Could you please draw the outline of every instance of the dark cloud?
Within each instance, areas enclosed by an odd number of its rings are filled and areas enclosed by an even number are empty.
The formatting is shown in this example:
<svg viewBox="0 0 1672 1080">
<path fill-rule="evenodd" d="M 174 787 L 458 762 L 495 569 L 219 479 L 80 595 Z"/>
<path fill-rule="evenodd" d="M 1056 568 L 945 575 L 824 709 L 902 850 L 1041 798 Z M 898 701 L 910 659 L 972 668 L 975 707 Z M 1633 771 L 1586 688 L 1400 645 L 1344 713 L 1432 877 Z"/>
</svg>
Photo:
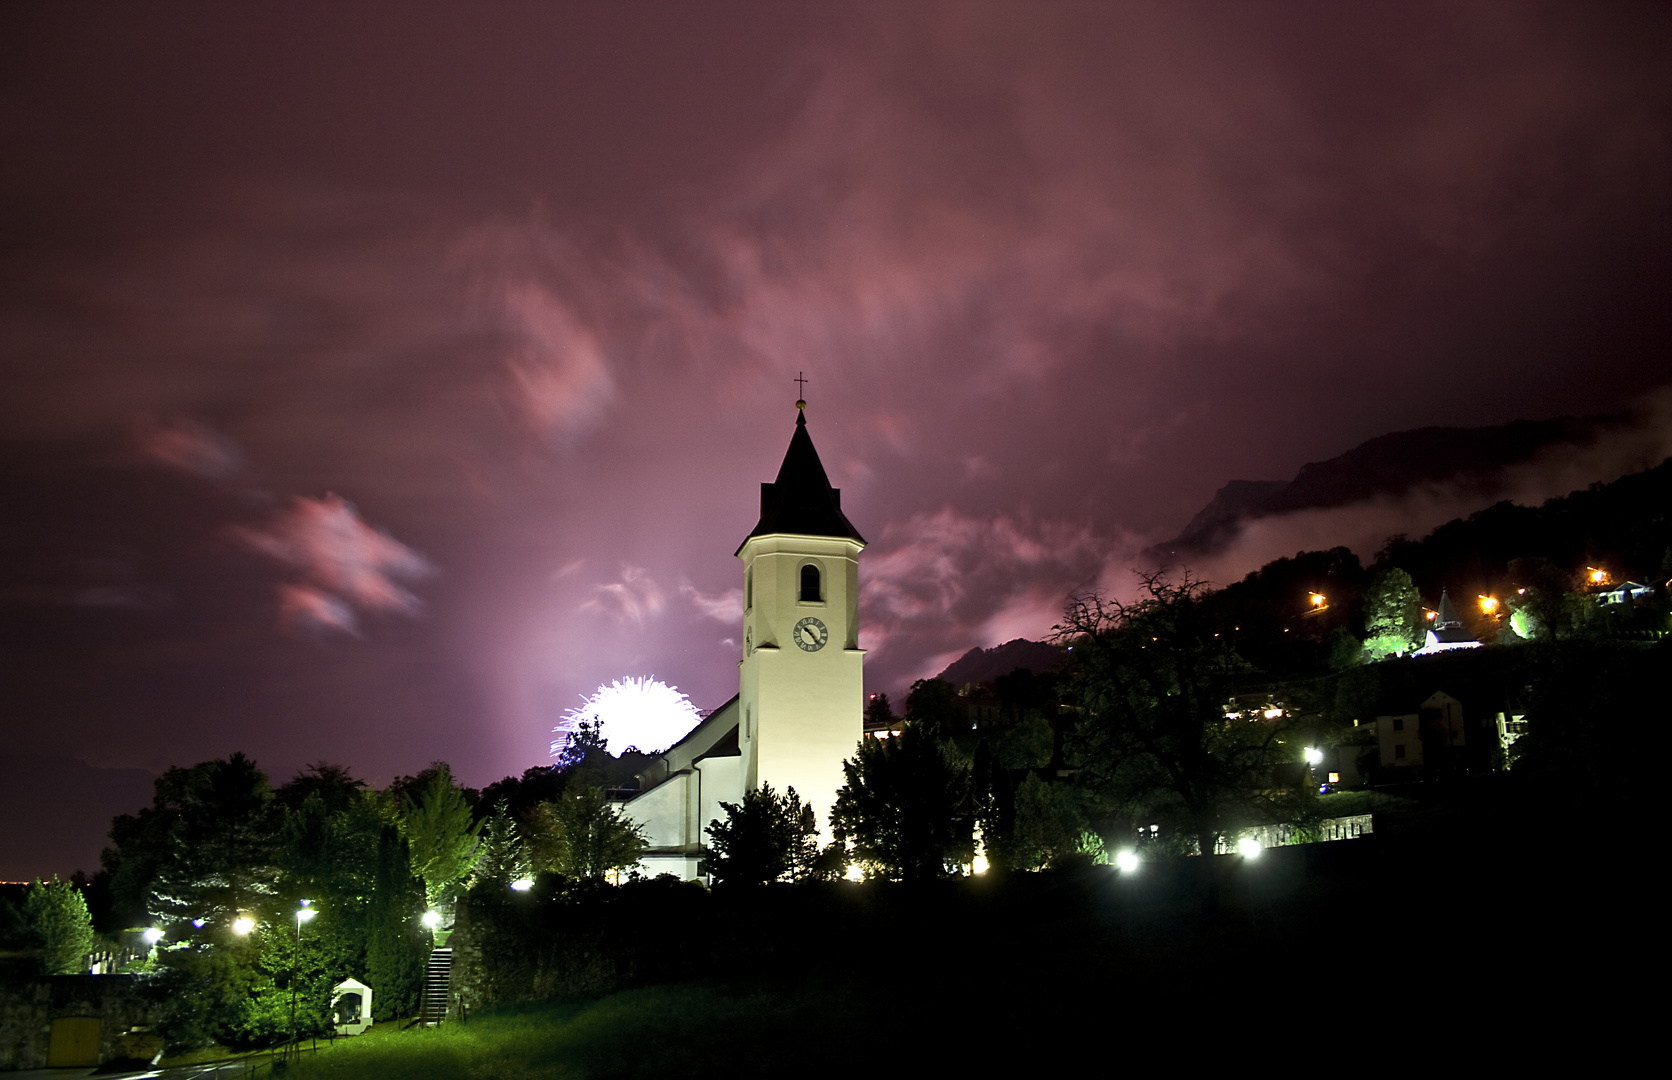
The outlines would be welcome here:
<svg viewBox="0 0 1672 1080">
<path fill-rule="evenodd" d="M 1 480 L 27 514 L 0 537 L 14 700 L 77 744 L 128 745 L 124 724 L 173 725 L 154 742 L 166 763 L 265 745 L 266 730 L 379 776 L 445 756 L 477 783 L 542 760 L 556 713 L 602 683 L 655 672 L 709 707 L 735 693 L 737 547 L 790 436 L 795 373 L 807 373 L 810 427 L 850 517 L 873 542 L 861 570 L 869 680 L 890 692 L 969 647 L 1043 633 L 1071 589 L 1123 586 L 1135 551 L 1177 530 L 1227 478 L 1278 478 L 1387 430 L 1619 410 L 1667 380 L 1669 13 L 1651 5 L 1057 5 L 844 5 L 382 7 L 112 9 L 95 21 L 43 6 L 10 8 L 0 65 L 0 379 Z M 1442 492 L 1251 532 L 1216 575 L 1293 545 L 1352 542 L 1467 507 L 1461 494 Z M 1602 447 L 1515 482 L 1527 498 L 1641 458 Z"/>
</svg>

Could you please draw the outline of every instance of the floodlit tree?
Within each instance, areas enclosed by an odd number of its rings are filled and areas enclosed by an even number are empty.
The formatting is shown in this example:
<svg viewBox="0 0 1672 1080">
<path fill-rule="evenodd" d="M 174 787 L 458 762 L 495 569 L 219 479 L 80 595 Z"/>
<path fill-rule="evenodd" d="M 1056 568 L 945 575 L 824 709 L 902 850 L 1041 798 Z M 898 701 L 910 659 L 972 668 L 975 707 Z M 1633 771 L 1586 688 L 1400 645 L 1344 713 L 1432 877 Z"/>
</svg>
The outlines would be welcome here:
<svg viewBox="0 0 1672 1080">
<path fill-rule="evenodd" d="M 721 802 L 727 819 L 712 821 L 708 829 L 711 845 L 710 869 L 718 884 L 758 884 L 802 880 L 812 875 L 819 855 L 815 810 L 804 804 L 792 786 L 780 795 L 767 784 L 746 793 L 739 804 Z"/>
<path fill-rule="evenodd" d="M 474 878 L 475 882 L 491 882 L 507 885 L 530 874 L 531 868 L 527 845 L 509 811 L 507 801 L 502 799 L 486 822 L 482 832 L 482 855 L 475 869 Z"/>
<path fill-rule="evenodd" d="M 38 879 L 29 887 L 25 901 L 24 913 L 31 934 L 42 950 L 42 965 L 47 974 L 74 974 L 86 971 L 86 957 L 94 948 L 95 938 L 90 913 L 81 890 L 72 883 L 59 881 L 55 876 L 49 883 Z"/>
<path fill-rule="evenodd" d="M 1406 654 L 1421 647 L 1425 634 L 1420 595 L 1410 574 L 1398 567 L 1390 567 L 1379 572 L 1372 580 L 1365 594 L 1365 612 L 1366 638 L 1363 644 L 1363 655 L 1366 660 L 1373 661 Z"/>
<path fill-rule="evenodd" d="M 529 816 L 532 861 L 537 869 L 549 870 L 573 879 L 592 882 L 604 881 L 611 872 L 633 866 L 648 844 L 639 825 L 623 817 L 601 788 L 572 783 L 559 799 L 537 805 Z"/>
<path fill-rule="evenodd" d="M 424 881 L 427 901 L 433 905 L 446 900 L 471 873 L 480 855 L 478 835 L 480 828 L 464 795 L 454 783 L 447 763 L 437 762 L 426 784 L 418 790 L 414 803 L 403 809 L 402 828 L 408 842 L 413 869 Z"/>
<path fill-rule="evenodd" d="M 973 857 L 972 823 L 969 805 L 970 767 L 922 724 L 907 722 L 899 735 L 887 739 L 863 738 L 853 757 L 843 763 L 845 779 L 831 814 L 834 834 L 870 872 L 895 879 L 917 880 L 950 874 Z"/>
<path fill-rule="evenodd" d="M 1074 651 L 1074 683 L 1083 713 L 1069 746 L 1084 781 L 1120 815 L 1164 825 L 1173 834 L 1194 840 L 1200 851 L 1212 854 L 1217 837 L 1248 824 L 1298 819 L 1308 807 L 1304 791 L 1279 788 L 1274 779 L 1275 766 L 1295 760 L 1301 748 L 1288 746 L 1289 719 L 1228 717 L 1226 708 L 1241 661 L 1201 604 L 1207 586 L 1187 575 L 1175 580 L 1163 573 L 1143 575 L 1143 597 L 1129 604 L 1092 594 L 1071 600 L 1057 634 Z"/>
</svg>

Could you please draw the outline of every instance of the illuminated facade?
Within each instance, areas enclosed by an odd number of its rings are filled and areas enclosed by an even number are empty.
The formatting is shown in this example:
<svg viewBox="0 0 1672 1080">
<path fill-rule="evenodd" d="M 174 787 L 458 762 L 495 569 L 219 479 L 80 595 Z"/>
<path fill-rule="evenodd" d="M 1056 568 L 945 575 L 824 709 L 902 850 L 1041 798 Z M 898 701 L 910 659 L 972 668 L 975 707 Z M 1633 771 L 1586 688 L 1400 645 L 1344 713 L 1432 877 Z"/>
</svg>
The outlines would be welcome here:
<svg viewBox="0 0 1672 1080">
<path fill-rule="evenodd" d="M 814 809 L 828 838 L 828 816 L 843 778 L 842 761 L 852 755 L 863 731 L 863 653 L 857 642 L 858 557 L 866 542 L 842 513 L 839 490 L 832 487 L 807 431 L 803 402 L 798 402 L 796 427 L 776 480 L 761 486 L 761 517 L 734 554 L 742 562 L 744 598 L 739 694 L 706 719 L 640 776 L 641 792 L 625 805 L 625 813 L 643 825 L 652 846 L 641 861 L 646 874 L 673 872 L 685 880 L 703 877 L 707 823 L 724 816 L 720 802 L 740 803 L 744 792 L 766 783 L 780 794 L 791 787 Z"/>
</svg>

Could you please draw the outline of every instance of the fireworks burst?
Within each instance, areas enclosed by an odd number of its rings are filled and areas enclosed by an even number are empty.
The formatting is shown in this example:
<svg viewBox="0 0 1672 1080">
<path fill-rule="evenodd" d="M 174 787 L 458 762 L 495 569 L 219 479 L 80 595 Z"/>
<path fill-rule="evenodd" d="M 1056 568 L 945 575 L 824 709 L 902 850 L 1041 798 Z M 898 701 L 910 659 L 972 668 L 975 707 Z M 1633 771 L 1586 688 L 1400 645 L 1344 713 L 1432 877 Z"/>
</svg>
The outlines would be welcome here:
<svg viewBox="0 0 1672 1080">
<path fill-rule="evenodd" d="M 560 723 L 552 730 L 561 737 L 551 743 L 551 756 L 558 757 L 582 723 L 597 723 L 602 736 L 610 745 L 654 753 L 667 748 L 691 731 L 703 716 L 684 693 L 652 676 L 622 678 L 601 686 L 589 697 L 583 695 L 580 707 L 567 709 Z"/>
</svg>

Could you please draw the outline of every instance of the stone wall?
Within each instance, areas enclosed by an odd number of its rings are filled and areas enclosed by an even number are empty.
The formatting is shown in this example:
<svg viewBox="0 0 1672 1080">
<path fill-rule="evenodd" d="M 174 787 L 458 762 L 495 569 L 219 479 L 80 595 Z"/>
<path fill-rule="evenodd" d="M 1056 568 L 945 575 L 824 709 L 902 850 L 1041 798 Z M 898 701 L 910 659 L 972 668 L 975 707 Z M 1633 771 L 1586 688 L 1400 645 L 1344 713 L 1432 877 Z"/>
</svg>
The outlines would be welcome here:
<svg viewBox="0 0 1672 1080">
<path fill-rule="evenodd" d="M 69 1017 L 97 1017 L 102 1020 L 100 1062 L 108 1061 L 124 1056 L 122 1037 L 133 1028 L 154 1023 L 154 1009 L 141 991 L 140 977 L 125 975 L 27 976 L 0 973 L 0 1071 L 46 1068 L 53 1020 Z"/>
</svg>

